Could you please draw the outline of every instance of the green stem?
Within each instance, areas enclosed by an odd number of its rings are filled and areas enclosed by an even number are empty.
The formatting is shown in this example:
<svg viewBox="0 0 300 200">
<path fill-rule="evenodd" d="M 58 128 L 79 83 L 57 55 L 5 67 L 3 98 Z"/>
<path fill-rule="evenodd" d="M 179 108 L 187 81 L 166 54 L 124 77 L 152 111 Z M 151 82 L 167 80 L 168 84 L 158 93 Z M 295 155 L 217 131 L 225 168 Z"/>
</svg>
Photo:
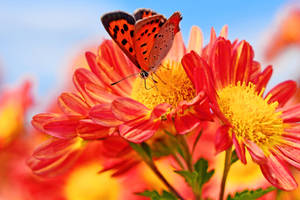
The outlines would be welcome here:
<svg viewBox="0 0 300 200">
<path fill-rule="evenodd" d="M 179 165 L 181 168 L 181 169 L 185 169 L 185 168 L 179 157 L 175 154 L 177 153 L 173 153 L 172 155 L 175 160 Z"/>
<path fill-rule="evenodd" d="M 185 153 L 185 159 L 187 166 L 189 170 L 190 171 L 192 172 L 193 171 L 193 167 L 191 153 L 188 146 L 185 135 L 182 135 L 181 138 L 181 143 L 184 149 Z"/>
<path fill-rule="evenodd" d="M 178 199 L 183 200 L 185 199 L 176 191 L 176 190 L 165 178 L 158 169 L 153 161 L 149 163 L 147 161 L 146 163 L 152 170 L 157 176 L 165 185 L 168 189 L 178 197 Z"/>
<path fill-rule="evenodd" d="M 231 164 L 232 149 L 230 146 L 230 148 L 226 150 L 226 154 L 225 158 L 223 174 L 221 185 L 221 187 L 220 191 L 219 200 L 223 200 L 224 196 L 226 181 L 228 174 Z"/>
</svg>

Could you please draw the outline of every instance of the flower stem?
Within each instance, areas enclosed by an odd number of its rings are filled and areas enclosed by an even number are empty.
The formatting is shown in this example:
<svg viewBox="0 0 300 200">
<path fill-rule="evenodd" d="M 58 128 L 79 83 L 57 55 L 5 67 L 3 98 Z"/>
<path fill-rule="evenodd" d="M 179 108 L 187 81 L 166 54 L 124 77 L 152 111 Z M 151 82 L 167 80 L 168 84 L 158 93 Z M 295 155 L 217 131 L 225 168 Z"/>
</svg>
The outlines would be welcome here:
<svg viewBox="0 0 300 200">
<path fill-rule="evenodd" d="M 184 149 L 185 153 L 185 160 L 188 168 L 191 173 L 193 171 L 193 167 L 191 153 L 189 149 L 189 147 L 187 143 L 185 135 L 182 135 L 181 139 L 181 143 Z"/>
<path fill-rule="evenodd" d="M 176 190 L 166 179 L 161 173 L 156 166 L 154 162 L 146 162 L 147 164 L 157 176 L 165 185 L 172 193 L 176 195 L 178 199 L 183 200 L 185 199 L 176 191 Z"/>
<path fill-rule="evenodd" d="M 228 174 L 231 164 L 232 148 L 231 146 L 230 148 L 226 150 L 226 154 L 225 158 L 223 174 L 221 185 L 221 187 L 220 191 L 219 200 L 223 200 L 224 196 L 225 188 L 226 181 Z"/>
</svg>

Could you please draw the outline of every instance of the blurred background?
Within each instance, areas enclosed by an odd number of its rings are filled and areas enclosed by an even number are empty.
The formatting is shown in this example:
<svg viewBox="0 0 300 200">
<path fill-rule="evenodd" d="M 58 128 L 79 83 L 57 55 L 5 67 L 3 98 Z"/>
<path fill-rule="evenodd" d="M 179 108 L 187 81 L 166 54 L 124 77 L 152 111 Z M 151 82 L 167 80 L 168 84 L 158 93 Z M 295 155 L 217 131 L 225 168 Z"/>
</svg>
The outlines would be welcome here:
<svg viewBox="0 0 300 200">
<path fill-rule="evenodd" d="M 25 77 L 29 77 L 34 80 L 34 94 L 40 105 L 46 105 L 48 96 L 58 91 L 61 87 L 61 83 L 72 76 L 69 70 L 72 64 L 76 56 L 82 55 L 87 48 L 97 46 L 103 38 L 109 38 L 100 21 L 100 17 L 103 13 L 115 10 L 122 10 L 131 13 L 136 9 L 141 7 L 150 8 L 169 17 L 176 9 L 181 12 L 183 17 L 181 28 L 184 40 L 187 41 L 191 25 L 198 25 L 202 30 L 207 43 L 211 27 L 215 28 L 218 33 L 224 24 L 229 25 L 229 38 L 249 41 L 253 46 L 258 60 L 263 61 L 263 49 L 271 31 L 275 27 L 278 20 L 286 11 L 288 6 L 298 2 L 292 1 L 275 0 L 271 2 L 255 0 L 251 1 L 199 1 L 195 2 L 189 1 L 127 1 L 117 0 L 105 1 L 101 0 L 73 1 L 38 1 L 32 0 L 28 1 L 14 0 L 12 1 L 0 1 L 0 60 L 2 83 L 11 84 Z M 281 80 L 285 80 L 296 73 L 285 72 L 272 78 L 272 84 Z M 296 55 L 293 60 L 287 57 L 282 57 L 286 61 L 284 65 L 290 69 L 300 62 Z M 265 64 L 276 64 L 276 68 L 281 66 L 283 62 L 273 61 Z M 293 51 L 287 54 L 292 55 Z"/>
</svg>

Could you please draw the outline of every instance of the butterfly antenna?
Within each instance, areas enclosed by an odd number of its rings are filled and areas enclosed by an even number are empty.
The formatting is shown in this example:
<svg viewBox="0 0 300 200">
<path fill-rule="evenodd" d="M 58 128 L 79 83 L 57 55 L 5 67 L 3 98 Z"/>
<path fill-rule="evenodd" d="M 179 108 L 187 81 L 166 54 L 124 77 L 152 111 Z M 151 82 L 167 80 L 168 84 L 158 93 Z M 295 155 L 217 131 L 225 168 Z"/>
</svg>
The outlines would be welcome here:
<svg viewBox="0 0 300 200">
<path fill-rule="evenodd" d="M 139 74 L 139 72 L 133 74 L 126 76 L 128 77 L 125 77 L 118 81 L 110 84 L 112 85 L 112 86 L 119 83 L 120 82 L 129 78 L 133 76 L 135 76 Z"/>
<path fill-rule="evenodd" d="M 156 89 L 157 91 L 158 89 L 156 84 L 158 83 L 154 78 L 152 74 L 151 73 L 151 78 L 154 84 L 154 86 Z M 152 88 L 153 88 L 153 87 L 152 86 Z"/>
</svg>

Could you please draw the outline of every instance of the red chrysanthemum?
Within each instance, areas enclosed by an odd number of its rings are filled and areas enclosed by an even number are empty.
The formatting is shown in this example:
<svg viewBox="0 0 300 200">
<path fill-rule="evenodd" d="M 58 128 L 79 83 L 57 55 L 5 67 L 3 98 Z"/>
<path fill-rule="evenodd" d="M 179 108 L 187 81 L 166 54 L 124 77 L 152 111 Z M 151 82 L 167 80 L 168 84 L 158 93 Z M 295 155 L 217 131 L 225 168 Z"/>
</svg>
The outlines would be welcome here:
<svg viewBox="0 0 300 200">
<path fill-rule="evenodd" d="M 249 151 L 253 161 L 259 165 L 266 179 L 275 186 L 282 189 L 289 190 L 295 189 L 298 186 L 288 168 L 288 163 L 298 168 L 300 167 L 300 149 L 299 124 L 300 118 L 299 111 L 300 105 L 286 107 L 285 104 L 292 96 L 296 90 L 296 83 L 293 81 L 288 81 L 281 83 L 272 89 L 266 94 L 263 93 L 272 73 L 272 67 L 269 66 L 261 72 L 260 64 L 254 60 L 254 53 L 251 46 L 245 41 L 231 43 L 230 41 L 221 37 L 211 41 L 206 49 L 207 54 L 202 55 L 192 52 L 184 56 L 182 60 L 183 66 L 190 69 L 190 74 L 198 85 L 198 91 L 205 90 L 210 100 L 211 107 L 223 124 L 218 128 L 215 142 L 217 153 L 225 150 L 234 145 L 238 156 L 241 161 L 246 165 L 245 148 Z"/>
<path fill-rule="evenodd" d="M 181 35 L 176 35 L 173 46 L 164 62 L 156 73 L 160 80 L 155 83 L 151 80 L 147 80 L 145 89 L 144 80 L 138 77 L 126 79 L 118 84 L 112 86 L 111 83 L 115 82 L 130 74 L 136 73 L 137 69 L 123 53 L 116 44 L 109 40 L 104 40 L 100 47 L 97 55 L 87 51 L 86 57 L 91 70 L 82 68 L 75 71 L 73 79 L 76 88 L 79 93 L 64 93 L 59 97 L 58 104 L 62 112 L 58 114 L 54 113 L 39 114 L 33 117 L 32 124 L 39 130 L 53 137 L 50 142 L 48 141 L 36 150 L 28 163 L 35 173 L 42 175 L 56 175 L 58 171 L 64 171 L 61 167 L 70 165 L 80 152 L 85 141 L 92 140 L 104 139 L 104 147 L 113 150 L 103 156 L 111 154 L 111 158 L 119 158 L 108 163 L 104 170 L 112 168 L 117 169 L 115 175 L 121 174 L 140 161 L 136 156 L 130 156 L 132 152 L 128 142 L 140 143 L 150 138 L 157 132 L 166 128 L 175 127 L 176 133 L 183 134 L 190 132 L 199 128 L 202 120 L 211 120 L 211 114 L 206 97 L 202 91 L 197 92 L 193 81 L 190 80 L 180 62 L 181 59 L 186 52 L 191 50 L 202 51 L 202 35 L 199 28 L 193 26 L 188 50 L 185 47 Z M 152 90 L 146 89 L 153 86 Z"/>
</svg>

